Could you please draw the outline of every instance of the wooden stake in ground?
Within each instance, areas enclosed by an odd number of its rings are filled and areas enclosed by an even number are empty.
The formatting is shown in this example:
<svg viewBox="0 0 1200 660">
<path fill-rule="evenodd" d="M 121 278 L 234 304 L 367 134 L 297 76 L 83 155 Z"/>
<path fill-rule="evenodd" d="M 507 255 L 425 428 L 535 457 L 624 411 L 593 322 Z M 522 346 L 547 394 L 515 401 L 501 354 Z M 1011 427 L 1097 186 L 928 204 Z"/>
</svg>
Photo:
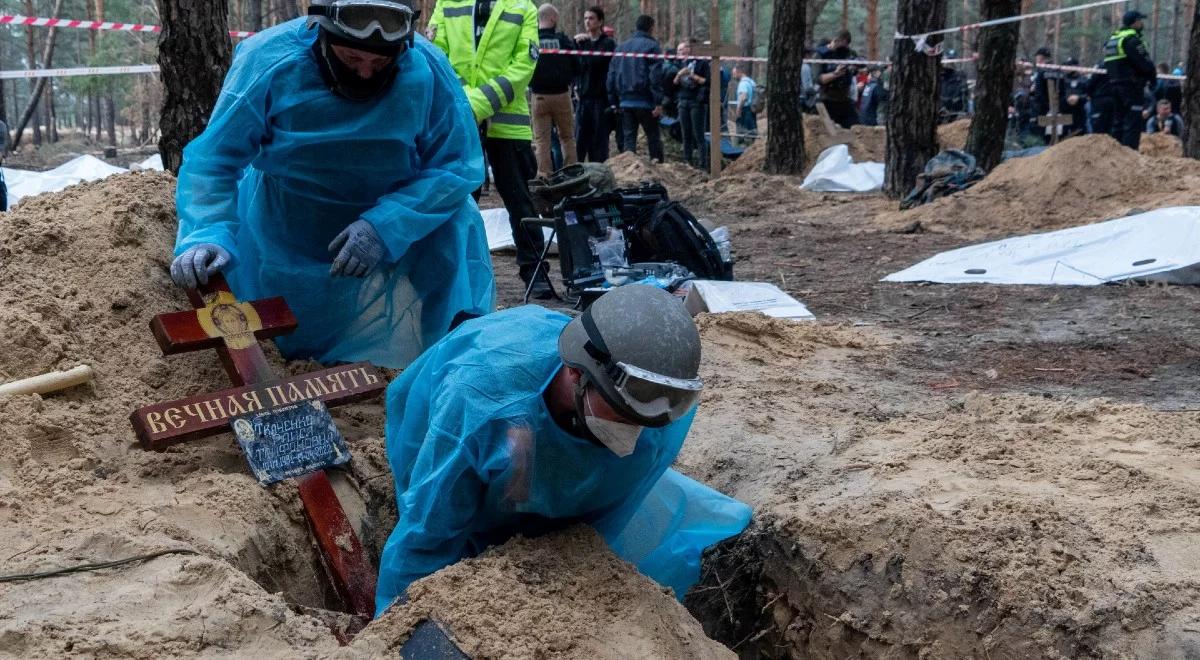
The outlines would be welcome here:
<svg viewBox="0 0 1200 660">
<path fill-rule="evenodd" d="M 710 68 L 709 88 L 710 142 L 710 175 L 715 178 L 721 174 L 723 152 L 721 146 L 722 131 L 721 116 L 721 37 L 719 4 L 718 0 L 713 0 L 710 9 L 710 20 L 709 27 L 712 56 Z M 729 123 L 733 122 L 736 118 L 728 117 Z"/>
<path fill-rule="evenodd" d="M 1008 110 L 1015 73 L 1015 62 L 1020 30 L 1018 22 L 985 27 L 980 32 L 978 40 L 978 58 L 976 62 L 978 78 L 975 90 L 975 113 L 972 119 L 965 150 L 976 158 L 978 166 L 988 172 L 1001 162 L 1007 125 Z M 984 0 L 981 6 L 980 21 L 987 21 L 1016 15 L 1020 11 L 1021 0 Z"/>
<path fill-rule="evenodd" d="M 165 169 L 178 175 L 184 146 L 204 130 L 220 92 L 224 77 L 231 63 L 232 49 L 227 17 L 227 0 L 157 0 L 162 27 L 159 41 L 158 63 L 161 68 L 160 78 L 164 88 L 164 99 L 160 123 L 159 147 Z"/>
<path fill-rule="evenodd" d="M 1037 122 L 1038 126 L 1050 129 L 1050 145 L 1056 145 L 1059 141 L 1063 128 L 1073 125 L 1073 119 L 1071 115 L 1064 115 L 1059 112 L 1059 79 L 1051 77 L 1046 80 L 1049 106 L 1049 113 L 1038 118 Z"/>
<path fill-rule="evenodd" d="M 320 453 L 314 434 L 327 433 L 332 424 L 322 406 L 353 402 L 381 393 L 387 383 L 369 363 L 357 363 L 277 380 L 257 340 L 290 333 L 298 324 L 282 297 L 243 303 L 234 297 L 223 277 L 218 274 L 207 284 L 187 292 L 195 310 L 156 315 L 150 326 L 164 355 L 215 348 L 235 388 L 147 406 L 134 411 L 130 418 L 143 449 L 159 449 L 182 440 L 221 433 L 232 426 L 242 442 L 254 437 L 256 424 L 278 428 L 287 425 L 286 445 L 304 448 L 285 458 L 309 460 Z M 300 498 L 332 584 L 350 612 L 367 617 L 373 616 L 376 574 L 326 475 L 320 468 L 297 477 Z M 299 420 L 318 418 L 323 426 L 296 423 L 309 407 L 319 412 Z M 256 477 L 262 482 L 273 466 L 255 466 Z"/>
<path fill-rule="evenodd" d="M 915 48 L 913 40 L 898 38 L 894 40 L 892 87 L 887 121 L 885 193 L 894 198 L 902 197 L 912 188 L 925 163 L 938 152 L 937 128 L 940 99 L 939 91 L 941 56 L 928 54 L 930 50 L 941 43 L 941 36 L 930 37 L 924 49 Z M 945 28 L 947 0 L 898 0 L 897 32 L 908 35 L 920 35 Z"/>
<path fill-rule="evenodd" d="M 806 157 L 804 145 L 803 115 L 796 97 L 796 86 L 801 76 L 806 17 L 806 3 L 799 0 L 779 0 L 775 4 L 769 38 L 766 109 L 770 121 L 767 139 L 765 169 L 768 173 L 799 175 L 803 174 Z"/>
<path fill-rule="evenodd" d="M 1200 159 L 1200 74 L 1200 37 L 1200 4 L 1193 3 L 1193 12 L 1185 72 L 1189 73 L 1184 82 L 1182 108 L 1184 123 L 1182 138 L 1184 156 Z"/>
</svg>

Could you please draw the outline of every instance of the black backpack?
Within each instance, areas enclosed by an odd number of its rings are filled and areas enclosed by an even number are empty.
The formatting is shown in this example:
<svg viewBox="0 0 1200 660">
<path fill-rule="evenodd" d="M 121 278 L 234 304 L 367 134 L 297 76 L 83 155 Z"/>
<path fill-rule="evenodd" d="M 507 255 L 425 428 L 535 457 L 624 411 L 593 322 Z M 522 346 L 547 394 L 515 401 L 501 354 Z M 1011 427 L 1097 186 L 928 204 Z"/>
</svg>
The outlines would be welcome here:
<svg viewBox="0 0 1200 660">
<path fill-rule="evenodd" d="M 629 263 L 662 262 L 676 262 L 688 269 L 699 279 L 722 280 L 733 280 L 732 263 L 723 261 L 718 246 L 707 230 L 687 209 L 676 201 L 658 201 L 649 212 L 636 219 L 627 235 L 630 243 Z"/>
</svg>

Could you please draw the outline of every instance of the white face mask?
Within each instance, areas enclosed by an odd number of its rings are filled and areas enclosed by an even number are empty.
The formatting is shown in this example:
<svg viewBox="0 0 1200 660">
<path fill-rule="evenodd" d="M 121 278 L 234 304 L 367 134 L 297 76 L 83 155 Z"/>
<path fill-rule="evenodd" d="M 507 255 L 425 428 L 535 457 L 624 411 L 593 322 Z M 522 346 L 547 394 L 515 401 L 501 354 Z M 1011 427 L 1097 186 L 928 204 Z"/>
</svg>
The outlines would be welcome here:
<svg viewBox="0 0 1200 660">
<path fill-rule="evenodd" d="M 626 457 L 633 453 L 637 441 L 643 429 L 641 426 L 608 420 L 594 416 L 589 398 L 584 397 L 584 405 L 585 411 L 584 422 L 588 429 L 603 444 L 619 457 Z"/>
</svg>

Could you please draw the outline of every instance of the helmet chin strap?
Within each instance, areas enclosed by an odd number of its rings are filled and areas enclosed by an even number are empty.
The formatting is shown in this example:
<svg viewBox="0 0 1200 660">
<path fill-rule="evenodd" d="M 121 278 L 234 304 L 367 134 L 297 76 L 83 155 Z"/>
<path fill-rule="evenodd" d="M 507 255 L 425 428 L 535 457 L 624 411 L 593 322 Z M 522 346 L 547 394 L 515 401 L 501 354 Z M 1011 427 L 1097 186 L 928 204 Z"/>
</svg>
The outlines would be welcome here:
<svg viewBox="0 0 1200 660">
<path fill-rule="evenodd" d="M 334 93 L 351 101 L 364 102 L 379 97 L 389 89 L 398 73 L 398 59 L 407 49 L 407 44 L 412 40 L 406 39 L 397 46 L 392 63 L 384 69 L 365 79 L 361 77 L 342 62 L 332 50 L 332 45 L 341 45 L 369 52 L 374 52 L 370 47 L 361 46 L 350 42 L 339 44 L 339 39 L 319 28 L 317 40 L 314 44 L 314 52 L 318 61 L 322 78 Z"/>
<path fill-rule="evenodd" d="M 603 446 L 603 444 L 588 427 L 585 421 L 586 413 L 584 403 L 589 377 L 586 372 L 581 372 L 581 375 L 575 386 L 574 396 L 575 408 L 574 412 L 575 420 L 575 434 L 599 445 Z"/>
</svg>

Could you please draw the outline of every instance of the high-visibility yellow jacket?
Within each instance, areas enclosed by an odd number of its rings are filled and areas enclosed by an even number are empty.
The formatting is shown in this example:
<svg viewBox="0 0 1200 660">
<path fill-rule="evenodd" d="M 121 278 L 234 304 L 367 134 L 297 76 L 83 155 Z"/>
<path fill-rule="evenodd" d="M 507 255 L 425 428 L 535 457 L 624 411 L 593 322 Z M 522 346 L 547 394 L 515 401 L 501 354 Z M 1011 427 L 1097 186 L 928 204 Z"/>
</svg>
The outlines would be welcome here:
<svg viewBox="0 0 1200 660">
<path fill-rule="evenodd" d="M 464 88 L 477 122 L 488 121 L 487 137 L 532 140 L 526 89 L 535 69 L 538 57 L 537 7 L 529 0 L 496 0 L 477 48 L 474 39 L 475 0 L 438 0 L 430 20 L 434 44 L 446 53 Z"/>
</svg>

